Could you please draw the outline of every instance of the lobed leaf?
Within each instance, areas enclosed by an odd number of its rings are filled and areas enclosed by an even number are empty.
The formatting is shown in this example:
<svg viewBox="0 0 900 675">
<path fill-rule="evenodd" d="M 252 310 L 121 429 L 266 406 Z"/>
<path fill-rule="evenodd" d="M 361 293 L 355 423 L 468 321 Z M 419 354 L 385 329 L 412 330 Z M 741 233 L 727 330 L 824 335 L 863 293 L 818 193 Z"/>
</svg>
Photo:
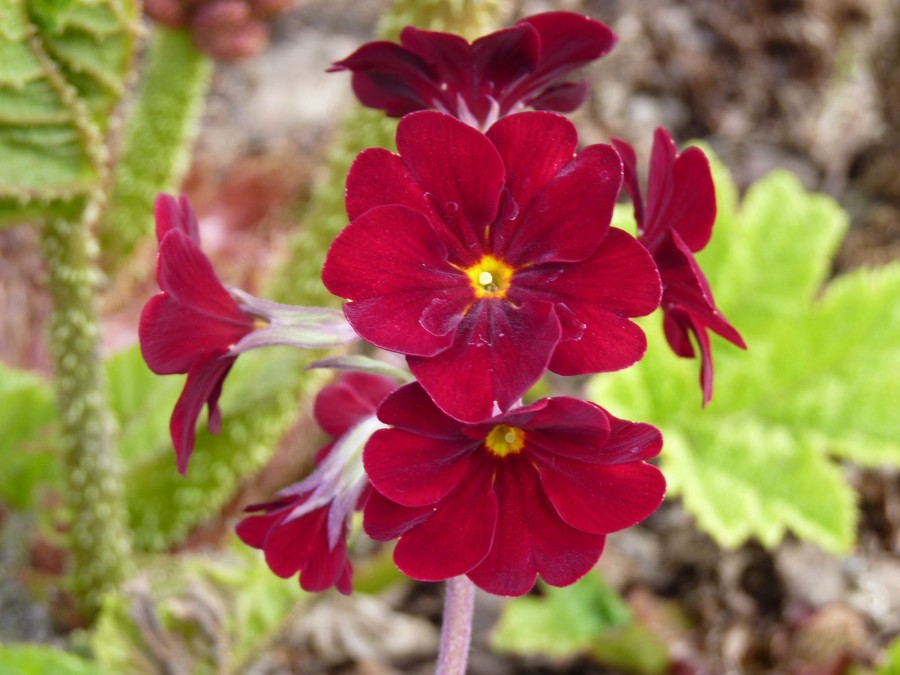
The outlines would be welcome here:
<svg viewBox="0 0 900 675">
<path fill-rule="evenodd" d="M 850 272 L 825 285 L 834 253 L 847 227 L 847 215 L 827 196 L 807 193 L 793 175 L 779 170 L 753 185 L 738 209 L 733 184 L 725 169 L 713 159 L 719 209 L 713 241 L 698 257 L 724 315 L 740 330 L 748 346 L 746 353 L 712 335 L 716 378 L 713 402 L 701 411 L 697 361 L 677 358 L 667 347 L 657 316 L 645 322 L 650 345 L 644 361 L 628 371 L 592 378 L 591 397 L 615 413 L 659 425 L 666 440 L 661 461 L 673 494 L 682 494 L 686 508 L 722 545 L 737 546 L 753 536 L 774 547 L 789 530 L 834 552 L 846 551 L 853 544 L 857 514 L 852 491 L 832 457 L 845 458 L 866 465 L 900 465 L 900 418 L 892 410 L 900 392 L 900 263 Z"/>
</svg>

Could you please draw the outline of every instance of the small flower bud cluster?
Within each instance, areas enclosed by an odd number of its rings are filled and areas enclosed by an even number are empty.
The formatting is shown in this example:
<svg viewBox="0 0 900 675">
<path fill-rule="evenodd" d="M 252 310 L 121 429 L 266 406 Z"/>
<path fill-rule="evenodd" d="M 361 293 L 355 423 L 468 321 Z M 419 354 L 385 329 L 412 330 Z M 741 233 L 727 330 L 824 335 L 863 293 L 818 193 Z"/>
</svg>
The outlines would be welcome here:
<svg viewBox="0 0 900 675">
<path fill-rule="evenodd" d="M 267 46 L 269 39 L 270 21 L 287 11 L 295 4 L 295 0 L 145 0 L 145 13 L 155 20 L 172 27 L 184 27 L 191 31 L 195 45 L 214 59 L 227 61 L 245 58 L 258 54 Z"/>
</svg>

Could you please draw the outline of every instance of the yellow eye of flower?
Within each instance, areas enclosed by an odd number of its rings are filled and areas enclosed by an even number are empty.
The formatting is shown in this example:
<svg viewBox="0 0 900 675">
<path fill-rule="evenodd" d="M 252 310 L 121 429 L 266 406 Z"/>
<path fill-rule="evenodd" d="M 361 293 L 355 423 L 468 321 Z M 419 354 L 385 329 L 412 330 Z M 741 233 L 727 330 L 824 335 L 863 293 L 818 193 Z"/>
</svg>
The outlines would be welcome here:
<svg viewBox="0 0 900 675">
<path fill-rule="evenodd" d="M 493 256 L 485 255 L 479 262 L 463 271 L 469 278 L 477 298 L 504 298 L 514 272 L 513 268 Z"/>
<path fill-rule="evenodd" d="M 504 425 L 497 425 L 490 432 L 485 440 L 485 445 L 489 452 L 498 457 L 504 457 L 510 454 L 518 454 L 524 447 L 526 434 L 524 430 L 515 427 L 511 427 Z"/>
</svg>

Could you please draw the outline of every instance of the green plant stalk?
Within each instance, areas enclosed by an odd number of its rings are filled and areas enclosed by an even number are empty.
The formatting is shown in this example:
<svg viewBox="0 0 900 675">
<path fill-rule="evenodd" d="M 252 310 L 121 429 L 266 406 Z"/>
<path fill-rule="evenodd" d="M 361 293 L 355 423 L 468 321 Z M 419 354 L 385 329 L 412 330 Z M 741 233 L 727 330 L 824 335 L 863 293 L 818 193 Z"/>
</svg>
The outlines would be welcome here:
<svg viewBox="0 0 900 675">
<path fill-rule="evenodd" d="M 379 146 L 393 149 L 397 120 L 386 117 L 382 111 L 369 109 L 355 103 L 342 121 L 321 179 L 301 217 L 304 227 L 289 241 L 285 258 L 270 278 L 266 296 L 280 302 L 324 306 L 336 306 L 341 302 L 326 291 L 320 277 L 325 255 L 331 243 L 347 222 L 344 200 L 344 185 L 348 169 L 355 156 L 365 148 Z M 509 0 L 395 0 L 390 10 L 381 18 L 377 32 L 379 39 L 394 40 L 405 25 L 414 25 L 421 28 L 459 33 L 471 39 L 490 31 L 508 8 Z"/>
<path fill-rule="evenodd" d="M 179 182 L 188 166 L 189 152 L 198 128 L 198 121 L 209 86 L 212 61 L 195 48 L 187 31 L 157 26 L 153 32 L 148 49 L 139 92 L 126 122 L 121 151 L 115 167 L 108 205 L 100 224 L 100 238 L 103 268 L 110 273 L 120 267 L 141 240 L 153 231 L 153 205 L 157 193 L 170 190 Z"/>
<path fill-rule="evenodd" d="M 130 534 L 125 525 L 125 513 L 119 462 L 114 441 L 113 419 L 107 405 L 104 374 L 100 352 L 100 327 L 95 299 L 100 274 L 94 262 L 96 245 L 91 236 L 89 226 L 98 204 L 91 199 L 79 217 L 77 208 L 73 208 L 72 217 L 47 220 L 42 229 L 42 247 L 48 271 L 48 283 L 54 306 L 49 335 L 54 369 L 54 381 L 61 419 L 61 430 L 67 486 L 66 505 L 70 522 L 71 584 L 83 612 L 90 618 L 98 612 L 103 594 L 116 590 L 130 571 L 131 559 Z"/>
</svg>

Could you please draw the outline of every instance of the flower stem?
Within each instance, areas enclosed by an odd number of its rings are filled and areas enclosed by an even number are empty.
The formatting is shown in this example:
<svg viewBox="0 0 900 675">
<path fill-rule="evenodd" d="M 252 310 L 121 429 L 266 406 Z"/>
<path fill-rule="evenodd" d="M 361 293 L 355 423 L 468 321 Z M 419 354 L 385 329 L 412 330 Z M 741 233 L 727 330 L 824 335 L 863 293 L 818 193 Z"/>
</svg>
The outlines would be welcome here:
<svg viewBox="0 0 900 675">
<path fill-rule="evenodd" d="M 180 181 L 188 165 L 189 151 L 197 131 L 198 121 L 209 85 L 213 62 L 195 48 L 187 31 L 157 25 L 153 30 L 142 75 L 139 93 L 128 116 L 107 208 L 100 223 L 100 237 L 104 269 L 111 272 L 123 264 L 137 243 L 152 231 L 154 198 L 158 192 L 170 190 Z"/>
<path fill-rule="evenodd" d="M 94 263 L 95 245 L 90 235 L 89 224 L 97 204 L 92 200 L 82 214 L 47 220 L 42 231 L 42 246 L 48 272 L 48 283 L 54 306 L 49 337 L 54 369 L 54 382 L 60 411 L 65 471 L 67 483 L 65 500 L 70 522 L 71 584 L 81 608 L 89 619 L 95 615 L 105 592 L 116 590 L 130 571 L 131 557 L 130 535 L 124 521 L 125 510 L 119 462 L 114 442 L 113 421 L 106 399 L 104 370 L 100 352 L 100 329 L 95 299 L 99 273 Z"/>
<path fill-rule="evenodd" d="M 468 659 L 474 607 L 475 586 L 466 576 L 458 576 L 447 580 L 446 585 L 445 600 L 441 636 L 436 675 L 464 675 Z"/>
</svg>

